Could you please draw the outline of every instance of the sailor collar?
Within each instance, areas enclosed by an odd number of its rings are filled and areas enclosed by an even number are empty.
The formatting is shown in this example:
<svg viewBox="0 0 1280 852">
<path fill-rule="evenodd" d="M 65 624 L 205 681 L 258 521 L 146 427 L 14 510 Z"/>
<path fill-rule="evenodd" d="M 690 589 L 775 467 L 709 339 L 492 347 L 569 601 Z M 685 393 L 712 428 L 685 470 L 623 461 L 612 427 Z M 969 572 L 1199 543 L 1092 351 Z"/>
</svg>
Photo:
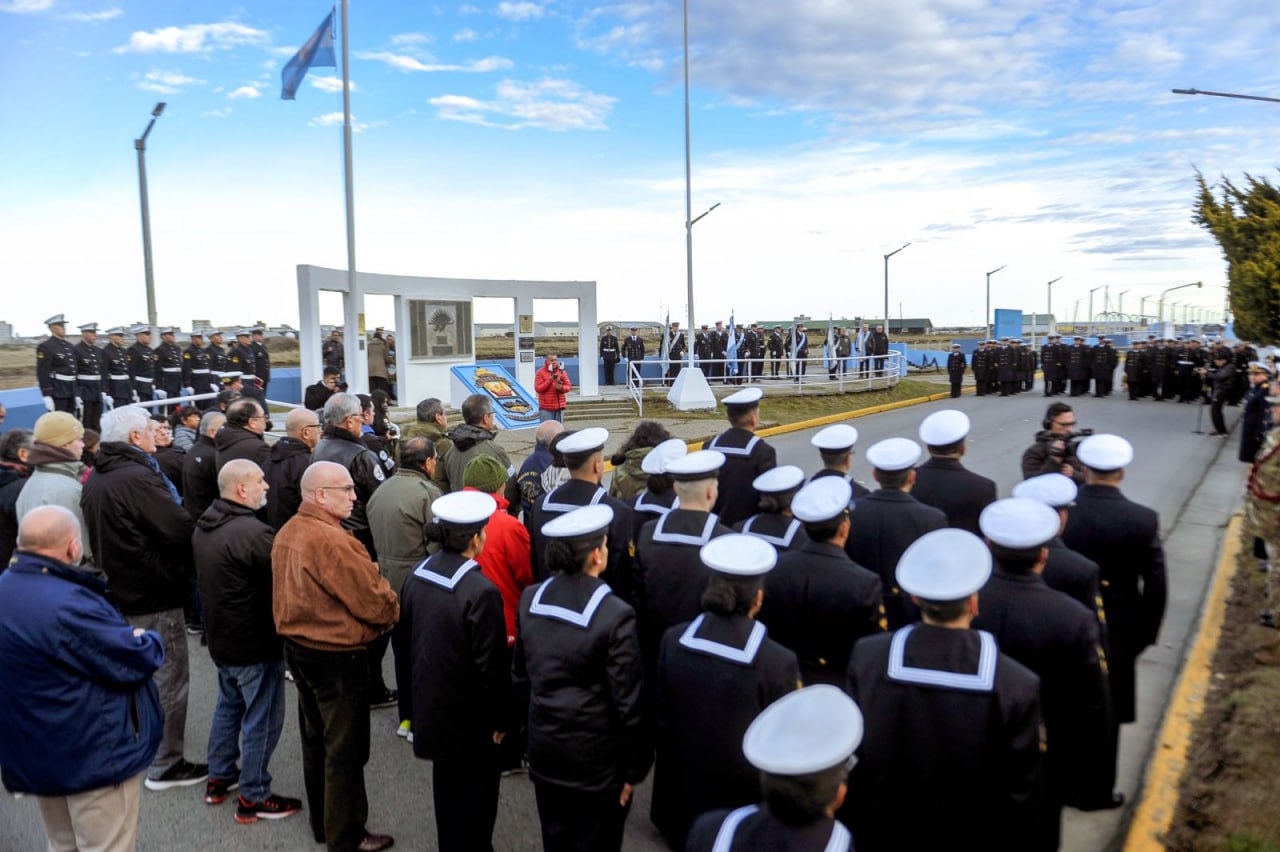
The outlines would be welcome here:
<svg viewBox="0 0 1280 852">
<path fill-rule="evenodd" d="M 645 499 L 651 493 L 646 491 L 640 494 L 633 507 L 633 510 L 652 514 L 665 515 L 671 511 L 679 508 L 679 499 L 677 496 L 670 506 L 665 505 L 657 502 L 649 502 Z"/>
<path fill-rule="evenodd" d="M 763 515 L 756 514 L 743 523 L 742 533 L 759 537 L 778 547 L 789 547 L 802 525 L 798 519 L 791 518 L 785 532 L 780 536 L 775 536 L 753 529 L 755 522 Z"/>
<path fill-rule="evenodd" d="M 986 631 L 975 630 L 980 640 L 980 651 L 978 669 L 975 674 L 965 674 L 925 668 L 907 666 L 904 661 L 906 641 L 917 625 L 913 624 L 897 630 L 891 641 L 887 674 L 890 680 L 907 683 L 973 692 L 989 692 L 993 689 L 998 652 L 994 637 Z"/>
<path fill-rule="evenodd" d="M 544 497 L 542 508 L 545 510 L 565 513 L 585 506 L 598 504 L 606 495 L 605 489 L 597 484 L 596 490 L 587 503 L 582 504 L 564 503 L 558 502 L 554 499 L 560 492 L 576 480 L 572 480 L 562 484 Z"/>
<path fill-rule="evenodd" d="M 740 664 L 749 665 L 753 662 L 767 633 L 765 626 L 759 622 L 754 622 L 744 647 L 740 648 L 712 640 L 696 636 L 705 619 L 705 613 L 695 618 L 688 626 L 679 639 L 680 645 L 693 651 L 717 657 Z"/>
<path fill-rule="evenodd" d="M 722 439 L 732 434 L 732 430 L 715 437 L 712 441 L 705 445 L 705 449 L 718 451 L 727 456 L 749 457 L 754 447 L 761 439 L 758 435 L 752 434 L 744 447 L 729 446 L 722 443 Z"/>
<path fill-rule="evenodd" d="M 672 516 L 670 511 L 657 520 L 652 540 L 659 543 L 672 543 L 701 546 L 705 544 L 711 539 L 718 517 L 709 511 L 702 532 L 698 535 L 665 531 L 665 525 Z"/>
<path fill-rule="evenodd" d="M 734 810 L 727 815 L 718 831 L 711 852 L 730 852 L 736 833 L 742 822 L 759 812 L 759 806 L 754 804 Z M 849 831 L 840 821 L 833 821 L 830 837 L 823 852 L 842 852 L 851 848 L 851 836 Z"/>
<path fill-rule="evenodd" d="M 531 615 L 553 618 L 580 628 L 587 628 L 600 605 L 611 592 L 610 587 L 603 583 L 594 591 L 581 612 L 566 607 L 542 602 L 544 594 L 557 578 L 553 577 L 545 581 L 539 586 L 530 603 L 529 611 Z"/>
<path fill-rule="evenodd" d="M 433 570 L 433 563 L 442 561 L 443 551 L 426 558 L 414 571 L 414 576 L 451 591 L 455 589 L 457 585 L 468 572 L 480 566 L 475 560 L 467 559 L 450 575 L 444 575 Z"/>
</svg>

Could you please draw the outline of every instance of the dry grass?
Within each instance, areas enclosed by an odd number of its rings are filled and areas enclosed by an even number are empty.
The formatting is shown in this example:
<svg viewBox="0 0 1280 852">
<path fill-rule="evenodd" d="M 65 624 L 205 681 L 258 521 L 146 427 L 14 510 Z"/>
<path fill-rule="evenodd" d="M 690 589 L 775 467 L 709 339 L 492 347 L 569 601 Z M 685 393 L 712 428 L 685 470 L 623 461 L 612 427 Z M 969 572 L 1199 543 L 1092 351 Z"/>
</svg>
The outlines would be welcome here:
<svg viewBox="0 0 1280 852">
<path fill-rule="evenodd" d="M 938 393 L 945 389 L 936 383 L 908 379 L 904 379 L 891 389 L 855 393 L 807 394 L 800 396 L 767 396 L 761 403 L 761 427 L 767 427 L 868 408 L 894 402 L 918 398 Z M 723 421 L 724 413 L 722 409 L 703 411 L 680 411 L 655 393 L 654 399 L 645 399 L 645 416 L 660 419 L 676 418 L 689 420 L 700 419 Z"/>
</svg>

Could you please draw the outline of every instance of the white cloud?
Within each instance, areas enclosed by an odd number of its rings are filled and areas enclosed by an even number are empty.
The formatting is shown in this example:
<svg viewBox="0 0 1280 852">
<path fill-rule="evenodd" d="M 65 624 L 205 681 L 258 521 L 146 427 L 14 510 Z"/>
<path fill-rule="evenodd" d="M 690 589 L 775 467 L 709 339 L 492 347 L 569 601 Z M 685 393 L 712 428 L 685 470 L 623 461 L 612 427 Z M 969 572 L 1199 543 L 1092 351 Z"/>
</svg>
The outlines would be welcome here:
<svg viewBox="0 0 1280 852">
<path fill-rule="evenodd" d="M 408 72 L 454 72 L 483 73 L 507 69 L 513 66 L 511 60 L 501 57 L 489 57 L 462 64 L 425 63 L 413 57 L 384 51 L 385 52 L 357 52 L 357 58 L 383 62 L 398 70 Z"/>
<path fill-rule="evenodd" d="M 309 78 L 312 86 L 322 91 L 330 93 L 337 93 L 342 91 L 342 78 L 335 76 L 314 76 Z M 356 85 L 354 81 L 350 81 L 350 91 L 356 91 Z"/>
<path fill-rule="evenodd" d="M 509 129 L 538 128 L 556 131 L 607 129 L 606 120 L 617 98 L 591 92 L 568 80 L 546 79 L 531 83 L 507 80 L 497 84 L 495 101 L 483 101 L 463 95 L 445 95 L 429 99 L 429 103 L 436 107 L 438 116 L 444 119 Z"/>
<path fill-rule="evenodd" d="M 463 4 L 458 9 L 458 15 L 475 15 L 482 14 L 482 10 L 477 6 L 470 4 Z"/>
<path fill-rule="evenodd" d="M 55 0 L 4 0 L 4 2 L 0 2 L 0 12 L 6 12 L 19 14 L 23 14 L 41 12 L 51 8 L 54 4 Z"/>
<path fill-rule="evenodd" d="M 129 43 L 114 49 L 115 53 L 147 53 L 154 52 L 177 53 L 201 53 L 219 49 L 228 49 L 244 45 L 265 45 L 268 41 L 268 34 L 264 31 L 234 22 L 220 22 L 211 24 L 194 24 L 181 27 L 175 26 L 166 27 L 148 32 L 136 31 L 131 35 Z"/>
<path fill-rule="evenodd" d="M 510 2 L 504 0 L 497 5 L 495 12 L 498 16 L 513 21 L 521 21 L 542 18 L 545 9 L 540 5 L 526 0 L 518 0 L 518 2 Z"/>
<path fill-rule="evenodd" d="M 60 17 L 70 21 L 91 23 L 107 21 L 120 17 L 123 13 L 119 7 L 111 7 L 100 11 L 90 12 L 74 12 L 66 13 Z"/>
<path fill-rule="evenodd" d="M 309 125 L 313 127 L 329 128 L 330 127 L 341 127 L 343 123 L 343 112 L 331 112 L 314 118 L 309 121 Z M 354 113 L 351 118 L 352 124 L 352 131 L 356 133 L 362 132 L 371 126 L 370 124 L 358 122 Z"/>
<path fill-rule="evenodd" d="M 251 85 L 246 85 L 235 89 L 226 95 L 230 99 L 255 99 L 261 96 L 259 89 Z"/>
<path fill-rule="evenodd" d="M 411 32 L 393 35 L 390 40 L 393 45 L 402 47 L 407 46 L 426 44 L 434 41 L 434 37 L 428 34 L 419 32 Z"/>
<path fill-rule="evenodd" d="M 135 81 L 135 87 L 141 90 L 170 95 L 179 93 L 184 87 L 205 84 L 206 80 L 190 77 L 178 72 L 157 70 L 152 69 L 145 74 L 142 78 Z"/>
<path fill-rule="evenodd" d="M 463 43 L 475 41 L 478 36 L 476 32 L 469 28 L 465 28 L 455 33 L 452 37 L 453 42 Z"/>
</svg>

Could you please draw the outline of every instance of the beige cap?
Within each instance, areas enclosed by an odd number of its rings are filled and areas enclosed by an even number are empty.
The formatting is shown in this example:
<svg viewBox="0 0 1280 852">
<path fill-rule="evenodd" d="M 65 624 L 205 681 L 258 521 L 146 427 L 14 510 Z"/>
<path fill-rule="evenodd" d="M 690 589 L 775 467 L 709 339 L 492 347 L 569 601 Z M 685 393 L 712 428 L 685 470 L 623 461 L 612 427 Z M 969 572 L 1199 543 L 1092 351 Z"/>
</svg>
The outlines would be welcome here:
<svg viewBox="0 0 1280 852">
<path fill-rule="evenodd" d="M 63 447 L 84 436 L 84 426 L 69 412 L 56 411 L 44 414 L 36 421 L 33 434 L 34 440 L 55 447 Z"/>
</svg>

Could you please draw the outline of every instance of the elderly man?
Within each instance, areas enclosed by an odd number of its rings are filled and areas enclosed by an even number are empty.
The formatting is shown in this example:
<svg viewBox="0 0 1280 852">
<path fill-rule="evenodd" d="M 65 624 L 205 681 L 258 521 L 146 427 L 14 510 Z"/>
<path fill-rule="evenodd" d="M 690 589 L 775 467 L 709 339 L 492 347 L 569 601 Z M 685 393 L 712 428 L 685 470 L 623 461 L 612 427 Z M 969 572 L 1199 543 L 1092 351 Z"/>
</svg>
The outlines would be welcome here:
<svg viewBox="0 0 1280 852">
<path fill-rule="evenodd" d="M 324 406 L 322 435 L 313 452 L 313 461 L 332 461 L 347 469 L 354 483 L 356 500 L 351 512 L 342 519 L 342 526 L 353 533 L 374 560 L 377 556 L 366 513 L 368 502 L 375 490 L 385 481 L 386 475 L 376 455 L 362 443 L 363 418 L 361 401 L 355 394 L 340 393 L 334 395 Z"/>
<path fill-rule="evenodd" d="M 239 794 L 235 820 L 240 823 L 282 818 L 301 811 L 301 801 L 273 794 L 267 766 L 280 737 L 284 720 L 284 667 L 281 642 L 274 625 L 272 609 L 272 548 L 274 535 L 270 527 L 258 520 L 254 513 L 265 505 L 268 486 L 260 468 L 249 460 L 237 459 L 228 462 L 217 476 L 220 496 L 198 520 L 193 538 L 209 651 L 217 669 L 218 695 L 210 730 L 208 748 L 210 776 L 206 784 L 206 804 L 219 805 L 238 784 Z"/>
<path fill-rule="evenodd" d="M 394 844 L 391 838 L 366 832 L 368 808 L 363 769 L 369 758 L 370 730 L 367 699 L 369 671 L 367 647 L 396 624 L 400 614 L 397 596 L 361 544 L 344 525 L 356 505 L 356 485 L 343 465 L 318 460 L 306 471 L 301 482 L 302 504 L 297 514 L 277 533 L 272 551 L 274 617 L 277 631 L 285 640 L 285 660 L 296 682 L 305 785 L 313 838 L 331 850 L 376 852 Z M 359 418 L 358 402 L 349 417 Z"/>
<path fill-rule="evenodd" d="M 132 625 L 159 633 L 166 652 L 155 679 L 164 713 L 164 738 L 145 782 L 148 789 L 159 790 L 200 783 L 207 777 L 207 765 L 188 762 L 183 756 L 188 690 L 188 658 L 183 608 L 191 589 L 193 562 L 191 546 L 192 520 L 154 458 L 155 443 L 147 413 L 140 406 L 126 406 L 109 411 L 102 419 L 103 432 L 95 469 L 83 487 L 81 504 L 98 568 L 106 574 L 115 603 Z"/>
<path fill-rule="evenodd" d="M 51 850 L 71 852 L 78 849 L 132 850 L 136 843 L 141 774 L 153 759 L 161 738 L 161 710 L 152 677 L 165 655 L 158 633 L 130 626 L 107 600 L 105 583 L 75 568 L 81 557 L 80 525 L 73 513 L 60 506 L 41 506 L 28 513 L 20 526 L 16 559 L 0 579 L 0 674 L 7 688 L 0 690 L 0 774 L 8 791 L 36 796 Z"/>
<path fill-rule="evenodd" d="M 482 453 L 496 456 L 508 469 L 508 476 L 514 475 L 515 469 L 506 452 L 495 440 L 497 432 L 492 402 L 488 396 L 474 393 L 465 399 L 461 408 L 464 422 L 447 435 L 454 444 L 442 461 L 445 471 L 445 491 L 461 491 L 465 465 L 475 456 Z"/>
<path fill-rule="evenodd" d="M 43 505 L 58 505 L 70 510 L 80 523 L 82 548 L 87 535 L 80 504 L 81 478 L 85 471 L 81 458 L 84 447 L 84 427 L 69 412 L 46 412 L 36 422 L 33 436 L 34 442 L 27 461 L 36 468 L 19 495 L 16 504 L 16 515 L 19 521 L 29 512 Z M 85 547 L 82 559 L 85 566 L 92 567 L 92 552 Z"/>
<path fill-rule="evenodd" d="M 434 443 L 437 457 L 441 463 L 437 464 L 433 479 L 442 492 L 448 487 L 442 462 L 453 443 L 446 434 L 448 430 L 447 416 L 442 401 L 436 398 L 428 398 L 419 402 L 416 408 L 416 421 L 402 429 L 401 438 L 403 442 L 414 437 L 427 437 Z"/>
<path fill-rule="evenodd" d="M 527 525 L 531 522 L 531 513 L 533 508 L 545 493 L 542 481 L 542 474 L 552 462 L 550 444 L 555 437 L 564 431 L 564 425 L 558 421 L 551 420 L 541 423 L 535 431 L 535 446 L 532 452 L 523 462 L 515 479 L 516 486 L 519 496 L 519 504 Z"/>
<path fill-rule="evenodd" d="M 273 529 L 278 530 L 296 513 L 301 501 L 300 480 L 311 459 L 312 452 L 319 441 L 320 433 L 319 420 L 314 412 L 305 408 L 291 409 L 285 420 L 286 436 L 272 445 L 266 463 L 262 465 L 269 488 L 267 506 L 267 520 Z"/>
<path fill-rule="evenodd" d="M 215 437 L 226 421 L 224 413 L 210 410 L 201 417 L 196 441 L 183 459 L 183 503 L 193 520 L 198 519 L 218 495 L 216 484 L 216 452 Z"/>
<path fill-rule="evenodd" d="M 229 404 L 226 413 L 226 422 L 215 438 L 216 454 L 216 467 L 219 471 L 231 459 L 248 459 L 261 467 L 270 455 L 270 449 L 263 437 L 267 424 L 266 412 L 256 399 L 246 397 Z"/>
</svg>

